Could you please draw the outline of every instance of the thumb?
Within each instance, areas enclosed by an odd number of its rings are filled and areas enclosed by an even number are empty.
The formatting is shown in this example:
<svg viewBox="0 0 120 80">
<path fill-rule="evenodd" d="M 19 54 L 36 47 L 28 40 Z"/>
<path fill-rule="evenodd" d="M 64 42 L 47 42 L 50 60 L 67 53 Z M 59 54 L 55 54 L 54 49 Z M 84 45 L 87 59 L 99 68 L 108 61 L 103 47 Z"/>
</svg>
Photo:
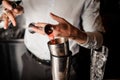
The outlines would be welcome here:
<svg viewBox="0 0 120 80">
<path fill-rule="evenodd" d="M 55 21 L 60 22 L 58 23 L 64 22 L 63 18 L 60 17 L 52 13 L 50 13 L 50 15 Z"/>
<path fill-rule="evenodd" d="M 12 10 L 12 7 L 8 1 L 4 0 L 2 1 L 2 5 L 5 6 L 3 7 L 9 9 L 7 10 Z"/>
</svg>

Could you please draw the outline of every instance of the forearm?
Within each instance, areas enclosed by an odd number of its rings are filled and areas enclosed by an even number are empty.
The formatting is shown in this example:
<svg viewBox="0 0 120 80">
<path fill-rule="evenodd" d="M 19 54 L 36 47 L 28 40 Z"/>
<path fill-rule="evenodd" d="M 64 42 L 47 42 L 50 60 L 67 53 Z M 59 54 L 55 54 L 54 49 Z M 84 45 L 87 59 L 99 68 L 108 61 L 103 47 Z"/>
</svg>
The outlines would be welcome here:
<svg viewBox="0 0 120 80">
<path fill-rule="evenodd" d="M 98 32 L 99 31 L 93 32 L 85 32 L 78 29 L 74 27 L 74 29 L 72 29 L 69 39 L 75 40 L 79 45 L 85 47 L 85 48 L 89 48 L 89 49 L 93 48 L 97 49 L 102 46 L 103 42 L 103 37 L 102 33 Z"/>
</svg>

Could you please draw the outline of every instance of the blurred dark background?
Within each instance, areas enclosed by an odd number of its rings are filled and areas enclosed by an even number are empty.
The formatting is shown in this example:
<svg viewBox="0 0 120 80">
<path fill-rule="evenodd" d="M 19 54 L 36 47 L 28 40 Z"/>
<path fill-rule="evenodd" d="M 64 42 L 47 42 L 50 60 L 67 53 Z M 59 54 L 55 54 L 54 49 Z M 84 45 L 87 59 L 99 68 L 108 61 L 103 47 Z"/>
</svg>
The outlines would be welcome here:
<svg viewBox="0 0 120 80">
<path fill-rule="evenodd" d="M 106 64 L 106 68 L 104 78 L 119 78 L 120 80 L 120 61 L 119 63 L 120 59 L 119 47 L 120 41 L 119 37 L 120 31 L 119 32 L 120 22 L 120 0 L 101 0 L 101 10 L 100 12 L 102 16 L 103 23 L 104 27 L 105 25 L 106 33 L 104 37 L 105 38 L 104 43 L 109 49 L 108 59 Z"/>
<path fill-rule="evenodd" d="M 17 27 L 12 27 L 14 26 L 10 25 L 10 28 L 6 30 L 2 29 L 0 29 L 0 70 L 2 74 L 1 76 L 0 74 L 0 80 L 20 80 L 21 73 L 22 67 L 22 63 L 21 59 L 22 55 L 26 50 L 24 43 L 24 32 L 25 28 L 23 27 L 19 27 L 19 23 L 21 20 L 22 16 L 19 16 L 18 19 L 18 23 Z M 120 0 L 101 0 L 101 4 L 100 6 L 101 8 L 100 13 L 102 17 L 103 22 L 103 26 L 104 24 L 106 30 L 106 34 L 104 36 L 104 44 L 109 48 L 109 52 L 107 61 L 106 66 L 104 77 L 104 79 L 118 79 L 120 80 L 120 58 L 119 45 L 120 41 L 119 38 L 120 30 L 119 32 L 120 22 Z M 24 23 L 24 20 L 21 21 Z M 89 65 L 89 62 L 88 63 Z"/>
</svg>

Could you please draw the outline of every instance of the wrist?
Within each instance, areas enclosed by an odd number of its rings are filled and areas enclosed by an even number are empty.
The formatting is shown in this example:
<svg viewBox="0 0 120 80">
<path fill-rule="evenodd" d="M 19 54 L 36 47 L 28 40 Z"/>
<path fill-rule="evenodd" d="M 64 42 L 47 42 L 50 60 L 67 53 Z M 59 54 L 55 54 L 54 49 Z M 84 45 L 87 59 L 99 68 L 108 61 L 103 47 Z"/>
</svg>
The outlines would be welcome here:
<svg viewBox="0 0 120 80">
<path fill-rule="evenodd" d="M 77 30 L 72 31 L 70 38 L 73 40 L 77 41 L 78 43 L 83 44 L 87 42 L 87 34 L 84 32 L 80 30 L 76 29 Z"/>
</svg>

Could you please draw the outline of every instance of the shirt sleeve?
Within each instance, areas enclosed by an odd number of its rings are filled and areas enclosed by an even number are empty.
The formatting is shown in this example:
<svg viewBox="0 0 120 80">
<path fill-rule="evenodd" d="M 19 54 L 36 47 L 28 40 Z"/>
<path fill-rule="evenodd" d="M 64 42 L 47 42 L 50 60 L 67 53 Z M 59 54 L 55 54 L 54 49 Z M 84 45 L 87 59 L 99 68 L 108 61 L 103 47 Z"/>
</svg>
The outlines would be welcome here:
<svg viewBox="0 0 120 80">
<path fill-rule="evenodd" d="M 82 17 L 82 23 L 83 29 L 87 34 L 87 39 L 86 43 L 82 44 L 79 45 L 86 47 L 87 48 L 95 48 L 96 49 L 102 46 L 103 42 L 103 37 L 102 33 L 104 33 L 105 32 L 102 22 L 100 14 L 99 10 L 100 12 L 100 0 L 86 0 L 85 5 L 83 11 L 83 13 L 81 17 Z"/>
</svg>

